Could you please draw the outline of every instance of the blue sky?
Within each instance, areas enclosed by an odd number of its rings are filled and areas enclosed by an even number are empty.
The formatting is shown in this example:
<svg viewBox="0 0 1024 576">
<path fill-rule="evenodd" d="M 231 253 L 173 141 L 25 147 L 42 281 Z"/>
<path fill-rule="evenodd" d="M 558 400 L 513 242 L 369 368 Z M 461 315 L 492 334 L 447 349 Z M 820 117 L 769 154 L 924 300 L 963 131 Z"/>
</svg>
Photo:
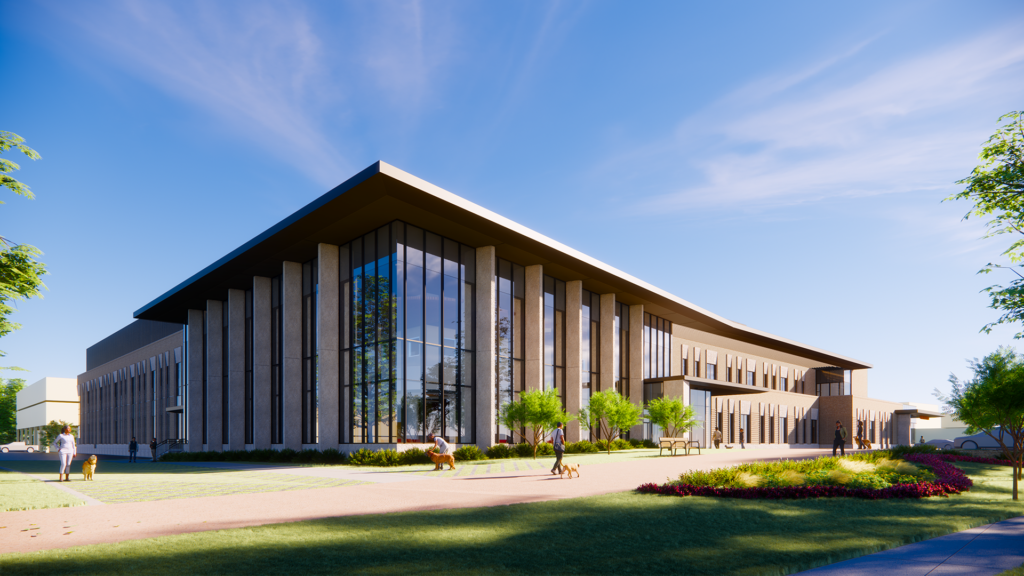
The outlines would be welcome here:
<svg viewBox="0 0 1024 576">
<path fill-rule="evenodd" d="M 33 202 L 8 195 L 0 211 L 3 236 L 41 248 L 50 271 L 45 299 L 23 303 L 14 318 L 26 327 L 0 340 L 5 364 L 25 367 L 27 380 L 83 373 L 86 348 L 131 321 L 132 312 L 379 158 L 734 321 L 875 364 L 868 381 L 872 397 L 929 402 L 951 372 L 966 376 L 966 361 L 1013 342 L 1011 328 L 979 335 L 978 328 L 997 317 L 978 290 L 999 278 L 974 275 L 984 263 L 998 260 L 1007 240 L 981 240 L 982 223 L 961 220 L 969 205 L 942 201 L 970 171 L 1001 113 L 1024 108 L 1024 5 L 1019 2 L 660 2 L 150 2 L 0 2 L 0 64 L 4 73 L 0 128 L 21 134 L 44 159 L 24 162 L 18 175 L 38 196 Z"/>
</svg>

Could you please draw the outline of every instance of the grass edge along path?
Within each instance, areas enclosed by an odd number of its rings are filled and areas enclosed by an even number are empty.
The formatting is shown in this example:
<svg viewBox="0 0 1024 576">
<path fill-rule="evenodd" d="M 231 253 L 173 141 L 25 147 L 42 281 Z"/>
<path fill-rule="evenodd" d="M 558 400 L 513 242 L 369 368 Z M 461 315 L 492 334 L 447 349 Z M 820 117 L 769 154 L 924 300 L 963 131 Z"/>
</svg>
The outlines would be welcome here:
<svg viewBox="0 0 1024 576">
<path fill-rule="evenodd" d="M 85 501 L 33 477 L 23 473 L 4 469 L 0 469 L 0 512 L 79 506 L 86 505 Z M 3 524 L 2 518 L 0 524 Z"/>
<path fill-rule="evenodd" d="M 627 492 L 581 498 L 505 506 L 345 517 L 187 534 L 57 550 L 0 556 L 0 572 L 6 574 L 52 574 L 72 566 L 77 574 L 125 574 L 142 571 L 148 574 L 211 573 L 222 574 L 281 573 L 316 573 L 393 574 L 455 572 L 470 574 L 628 574 L 632 573 L 717 574 L 787 574 L 1022 515 L 1024 506 L 1009 500 L 1010 468 L 965 462 L 962 466 L 975 482 L 972 491 L 946 498 L 874 500 L 843 498 L 759 501 L 697 497 L 669 498 Z"/>
</svg>

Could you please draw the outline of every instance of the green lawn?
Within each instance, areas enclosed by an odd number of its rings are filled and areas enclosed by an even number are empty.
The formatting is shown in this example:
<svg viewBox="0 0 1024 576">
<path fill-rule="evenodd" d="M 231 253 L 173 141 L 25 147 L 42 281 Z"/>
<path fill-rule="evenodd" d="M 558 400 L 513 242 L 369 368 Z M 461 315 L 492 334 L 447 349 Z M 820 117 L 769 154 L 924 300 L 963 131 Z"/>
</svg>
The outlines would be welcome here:
<svg viewBox="0 0 1024 576">
<path fill-rule="evenodd" d="M 101 462 L 97 468 L 94 481 L 84 481 L 80 472 L 71 474 L 72 482 L 64 485 L 104 503 L 119 503 L 283 491 L 356 485 L 364 483 L 351 480 L 313 477 L 266 471 L 249 471 L 160 463 Z M 12 461 L 4 463 L 6 467 L 56 481 L 53 463 L 48 461 Z"/>
<path fill-rule="evenodd" d="M 0 512 L 33 509 L 77 506 L 84 505 L 84 501 L 45 483 L 20 473 L 0 470 Z"/>
<path fill-rule="evenodd" d="M 1024 514 L 1024 504 L 1009 501 L 1010 468 L 966 463 L 961 466 L 975 479 L 975 489 L 960 496 L 919 500 L 826 499 L 793 501 L 753 501 L 711 498 L 682 498 L 624 493 L 551 502 L 487 508 L 348 517 L 183 535 L 43 552 L 0 556 L 0 573 L 52 575 L 70 568 L 77 574 L 247 574 L 326 573 L 379 574 L 439 573 L 494 574 L 786 574 Z"/>
</svg>

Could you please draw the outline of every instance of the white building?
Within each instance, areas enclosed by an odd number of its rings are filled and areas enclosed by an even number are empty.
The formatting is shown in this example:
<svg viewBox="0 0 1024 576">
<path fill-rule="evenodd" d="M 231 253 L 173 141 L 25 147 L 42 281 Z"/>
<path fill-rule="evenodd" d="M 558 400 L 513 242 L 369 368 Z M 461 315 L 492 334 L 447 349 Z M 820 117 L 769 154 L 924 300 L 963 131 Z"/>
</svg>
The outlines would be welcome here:
<svg viewBox="0 0 1024 576">
<path fill-rule="evenodd" d="M 16 395 L 17 423 L 17 440 L 33 445 L 41 444 L 43 426 L 52 421 L 64 421 L 77 426 L 79 422 L 79 398 L 76 378 L 66 378 L 46 377 L 20 390 Z"/>
</svg>

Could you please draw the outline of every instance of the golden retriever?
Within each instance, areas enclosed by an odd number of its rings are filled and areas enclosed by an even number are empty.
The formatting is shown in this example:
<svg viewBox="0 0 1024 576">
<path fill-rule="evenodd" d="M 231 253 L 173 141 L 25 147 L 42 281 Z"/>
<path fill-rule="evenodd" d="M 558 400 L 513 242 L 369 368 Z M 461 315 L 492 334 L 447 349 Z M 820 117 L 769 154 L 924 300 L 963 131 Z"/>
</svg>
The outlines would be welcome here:
<svg viewBox="0 0 1024 576">
<path fill-rule="evenodd" d="M 872 443 L 865 438 L 859 437 L 854 437 L 857 444 L 858 449 L 872 449 Z"/>
<path fill-rule="evenodd" d="M 82 464 L 82 472 L 84 476 L 84 480 L 93 480 L 94 473 L 96 468 L 97 462 L 98 459 L 96 455 L 92 455 Z"/>
<path fill-rule="evenodd" d="M 577 477 L 579 477 L 579 470 L 580 464 L 574 464 L 562 462 L 561 467 L 562 465 L 562 471 L 560 474 L 560 478 L 564 473 L 568 472 L 569 476 L 568 476 L 571 480 L 573 472 L 575 472 Z"/>
<path fill-rule="evenodd" d="M 435 471 L 442 469 L 446 462 L 449 466 L 449 470 L 455 470 L 455 460 L 453 454 L 439 454 L 432 449 L 425 452 L 435 464 Z"/>
</svg>

